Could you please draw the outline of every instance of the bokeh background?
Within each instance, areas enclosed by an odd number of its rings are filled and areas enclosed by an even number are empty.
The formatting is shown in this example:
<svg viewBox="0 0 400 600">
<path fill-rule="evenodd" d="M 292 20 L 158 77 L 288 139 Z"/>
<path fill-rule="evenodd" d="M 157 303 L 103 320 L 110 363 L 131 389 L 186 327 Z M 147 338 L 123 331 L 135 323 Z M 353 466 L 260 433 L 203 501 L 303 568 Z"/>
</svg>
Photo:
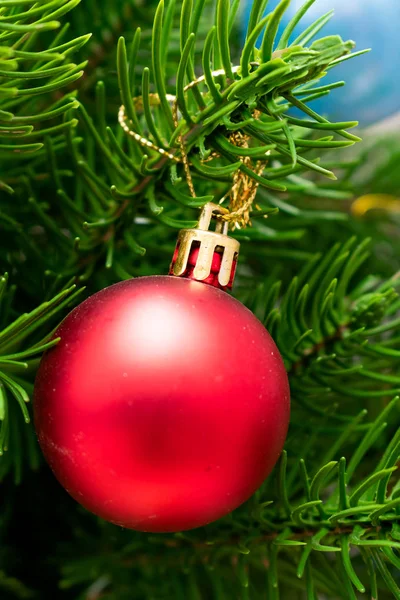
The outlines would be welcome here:
<svg viewBox="0 0 400 600">
<path fill-rule="evenodd" d="M 322 35 L 334 35 L 339 32 L 343 39 L 354 39 L 357 44 L 356 51 L 371 47 L 371 52 L 345 62 L 326 75 L 324 82 L 329 83 L 340 80 L 346 80 L 346 89 L 331 94 L 314 102 L 315 111 L 327 114 L 333 120 L 341 120 L 358 119 L 362 126 L 370 126 L 386 120 L 400 112 L 400 79 L 398 75 L 400 56 L 400 2 L 396 0 L 317 0 L 302 18 L 300 29 L 292 37 L 292 41 L 302 31 L 323 15 L 333 10 L 333 16 L 323 29 Z M 293 0 L 283 18 L 281 25 L 281 31 L 301 6 L 305 0 Z M 246 0 L 243 31 L 244 35 L 253 0 Z M 276 7 L 278 0 L 271 0 L 268 4 L 268 11 Z"/>
</svg>

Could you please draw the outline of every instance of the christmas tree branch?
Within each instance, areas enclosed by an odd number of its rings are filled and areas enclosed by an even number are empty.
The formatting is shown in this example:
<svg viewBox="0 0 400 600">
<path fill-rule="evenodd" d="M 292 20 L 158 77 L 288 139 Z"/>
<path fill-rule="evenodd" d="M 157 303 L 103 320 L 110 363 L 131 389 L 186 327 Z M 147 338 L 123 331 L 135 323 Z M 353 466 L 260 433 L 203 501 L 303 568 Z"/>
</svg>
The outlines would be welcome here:
<svg viewBox="0 0 400 600">
<path fill-rule="evenodd" d="M 155 570 L 163 565 L 173 569 L 177 577 L 182 577 L 189 571 L 197 572 L 201 565 L 207 565 L 219 571 L 229 564 L 238 578 L 241 557 L 247 561 L 247 576 L 252 569 L 263 569 L 267 577 L 273 579 L 279 587 L 285 588 L 285 569 L 283 561 L 290 560 L 302 588 L 312 584 L 315 590 L 325 591 L 340 597 L 355 593 L 354 588 L 360 592 L 374 585 L 374 571 L 369 569 L 369 558 L 377 553 L 384 555 L 386 561 L 378 567 L 378 572 L 389 574 L 389 588 L 398 589 L 385 562 L 396 570 L 399 564 L 398 551 L 400 543 L 397 508 L 400 504 L 395 488 L 388 484 L 396 468 L 389 459 L 399 447 L 400 439 L 398 433 L 394 436 L 385 455 L 372 474 L 362 480 L 355 486 L 351 484 L 350 472 L 361 459 L 372 440 L 374 432 L 398 402 L 397 397 L 378 420 L 370 425 L 362 440 L 356 461 L 351 460 L 346 473 L 346 460 L 330 461 L 318 470 L 311 479 L 303 462 L 300 477 L 303 482 L 303 491 L 292 498 L 286 486 L 286 474 L 291 461 L 284 454 L 277 474 L 277 502 L 263 501 L 264 497 L 271 498 L 271 484 L 258 492 L 251 502 L 218 525 L 211 525 L 202 530 L 175 534 L 171 536 L 153 536 L 153 552 L 144 551 L 146 541 L 142 534 L 133 534 L 125 545 L 123 535 L 115 539 L 114 556 L 128 569 L 140 568 Z M 332 559 L 331 566 L 345 574 L 339 579 L 331 581 L 326 591 L 318 576 L 318 562 L 324 553 Z M 79 565 L 75 562 L 64 569 L 64 585 L 68 586 L 74 583 L 68 574 L 75 575 Z M 118 581 L 111 576 L 108 585 L 118 594 Z M 388 490 L 386 499 L 379 495 L 383 490 Z M 86 554 L 86 560 L 95 562 L 95 556 L 89 558 Z M 368 568 L 363 567 L 362 556 Z"/>
<path fill-rule="evenodd" d="M 260 185 L 250 227 L 234 233 L 243 242 L 236 293 L 257 315 L 275 337 L 292 381 L 292 420 L 285 453 L 272 475 L 249 501 L 225 519 L 201 529 L 162 537 L 124 531 L 73 509 L 63 512 L 65 496 L 37 510 L 68 519 L 68 541 L 57 547 L 52 543 L 56 568 L 61 572 L 60 594 L 70 593 L 85 599 L 132 600 L 133 598 L 354 598 L 366 588 L 374 598 L 399 598 L 399 487 L 396 469 L 400 448 L 397 395 L 399 388 L 398 278 L 391 276 L 397 267 L 398 239 L 392 209 L 369 220 L 355 215 L 355 196 L 371 192 L 398 195 L 398 143 L 385 141 L 346 162 L 341 153 L 360 138 L 351 132 L 354 121 L 332 123 L 312 109 L 312 100 L 341 90 L 343 82 L 322 85 L 323 74 L 351 55 L 353 44 L 335 36 L 315 40 L 333 12 L 323 15 L 301 33 L 301 18 L 314 1 L 308 0 L 280 35 L 278 25 L 288 1 L 265 15 L 266 0 L 254 0 L 244 47 L 239 53 L 236 45 L 239 2 L 209 1 L 159 4 L 153 32 L 150 31 L 155 5 L 121 2 L 36 2 L 5 0 L 0 21 L 0 133 L 4 160 L 0 168 L 1 191 L 14 191 L 13 197 L 3 194 L 0 208 L 0 258 L 3 271 L 9 270 L 13 284 L 0 280 L 0 478 L 11 472 L 19 482 L 25 467 L 37 468 L 40 462 L 27 402 L 40 355 L 57 340 L 50 341 L 51 330 L 77 296 L 71 285 L 86 282 L 91 292 L 120 279 L 166 271 L 175 242 L 174 228 L 196 223 L 197 212 L 193 210 L 213 197 L 218 201 L 229 193 L 234 175 L 240 169 Z M 16 580 L 0 573 L 0 589 L 22 596 L 31 591 Z M 179 140 L 182 135 L 197 196 L 191 197 L 184 171 Z M 71 42 L 66 25 L 53 39 L 52 28 L 65 11 L 70 10 Z M 0 515 L 1 557 L 15 545 L 5 541 L 8 516 Z M 129 128 L 143 139 L 126 135 L 116 120 L 122 102 Z M 234 133 L 246 135 L 249 148 L 234 144 Z M 179 107 L 177 128 L 172 118 L 173 95 Z M 266 162 L 262 174 L 243 163 Z M 366 158 L 384 157 L 365 172 Z M 178 161 L 160 155 L 153 146 L 166 150 Z M 88 51 L 85 45 L 91 30 L 96 33 Z M 366 243 L 356 241 L 371 236 L 371 256 Z M 124 36 L 113 52 L 115 35 Z M 87 59 L 87 76 L 78 80 Z M 7 506 L 14 507 L 14 488 Z"/>
<path fill-rule="evenodd" d="M 7 171 L 7 160 L 13 159 L 16 154 L 36 152 L 43 147 L 43 143 L 36 140 L 77 124 L 72 121 L 63 125 L 54 125 L 42 131 L 34 130 L 35 126 L 43 121 L 61 116 L 75 105 L 71 103 L 59 102 L 56 110 L 48 110 L 42 99 L 39 107 L 32 112 L 32 100 L 38 96 L 46 96 L 74 83 L 82 76 L 85 63 L 77 64 L 72 63 L 70 57 L 88 41 L 90 35 L 85 35 L 65 43 L 60 43 L 66 32 L 66 28 L 62 29 L 45 51 L 31 51 L 32 46 L 42 34 L 61 28 L 61 23 L 57 20 L 76 6 L 80 0 L 71 0 L 66 3 L 61 0 L 55 0 L 28 8 L 29 3 L 7 0 L 4 4 L 0 24 L 0 43 L 2 57 L 0 62 L 0 151 L 3 157 L 3 170 Z M 11 193 L 12 188 L 3 180 L 2 189 Z"/>
<path fill-rule="evenodd" d="M 43 352 L 56 344 L 59 340 L 51 338 L 49 333 L 43 334 L 43 331 L 48 331 L 49 323 L 54 323 L 54 317 L 74 300 L 83 290 L 75 290 L 75 285 L 56 295 L 51 301 L 43 303 L 36 309 L 13 320 L 9 299 L 11 291 L 7 291 L 7 283 L 8 277 L 6 273 L 0 280 L 0 303 L 2 319 L 2 329 L 0 335 L 0 457 L 6 451 L 11 450 L 1 461 L 0 475 L 4 475 L 12 466 L 14 459 L 18 458 L 18 462 L 14 465 L 16 482 L 20 481 L 22 469 L 22 456 L 13 453 L 17 447 L 27 445 L 22 440 L 27 437 L 31 440 L 29 445 L 32 451 L 30 458 L 36 466 L 38 459 L 36 444 L 32 444 L 33 434 L 33 429 L 23 430 L 17 425 L 18 419 L 10 400 L 10 396 L 15 400 L 22 412 L 25 423 L 30 423 L 30 414 L 27 406 L 32 390 L 31 375 L 38 363 L 38 359 Z M 39 335 L 34 339 L 33 335 L 39 329 Z"/>
<path fill-rule="evenodd" d="M 318 159 L 306 159 L 303 151 L 329 149 L 343 143 L 332 140 L 331 135 L 336 132 L 348 138 L 346 144 L 360 139 L 342 130 L 344 126 L 352 127 L 355 123 L 323 123 L 329 130 L 330 136 L 315 140 L 309 138 L 322 118 L 315 116 L 309 128 L 306 122 L 294 126 L 282 115 L 291 105 L 282 101 L 289 90 L 303 90 L 305 82 L 315 83 L 329 63 L 349 51 L 352 44 L 343 42 L 337 37 L 314 43 L 305 51 L 303 46 L 279 47 L 269 61 L 263 63 L 253 35 L 249 37 L 239 60 L 241 67 L 230 79 L 223 75 L 213 75 L 223 48 L 226 56 L 228 32 L 220 26 L 218 39 L 209 37 L 203 52 L 206 82 L 195 86 L 187 93 L 181 91 L 185 76 L 188 83 L 189 63 L 196 54 L 193 47 L 180 58 L 176 93 L 183 117 L 171 136 L 170 109 L 159 61 L 153 58 L 153 77 L 156 81 L 157 97 L 147 87 L 146 94 L 140 101 L 145 109 L 143 119 L 132 101 L 135 69 L 134 63 L 138 50 L 139 36 L 135 35 L 129 52 L 121 39 L 118 54 L 119 86 L 131 125 L 139 136 L 149 137 L 156 144 L 163 140 L 164 147 L 179 158 L 178 131 L 182 136 L 191 162 L 195 188 L 198 180 L 204 188 L 206 177 L 211 183 L 203 197 L 225 195 L 230 183 L 230 175 L 237 166 L 269 191 L 295 193 L 316 185 L 297 176 L 295 183 L 290 179 L 293 173 L 309 169 L 330 178 L 334 177 L 331 171 L 318 164 Z M 182 168 L 133 139 L 127 140 L 122 132 L 104 128 L 102 137 L 97 132 L 97 123 L 106 124 L 105 101 L 98 105 L 97 122 L 92 120 L 80 104 L 79 117 L 92 141 L 90 148 L 96 147 L 96 158 L 82 155 L 78 138 L 70 128 L 76 125 L 72 111 L 68 110 L 65 119 L 67 145 L 71 152 L 78 176 L 79 191 L 68 190 L 68 180 L 57 165 L 57 154 L 66 147 L 62 137 L 54 136 L 52 143 L 58 196 L 64 199 L 83 194 L 82 219 L 73 221 L 74 235 L 70 242 L 71 266 L 86 265 L 90 255 L 96 263 L 101 256 L 113 256 L 114 269 L 120 273 L 127 271 L 127 266 L 119 262 L 120 252 L 110 252 L 109 240 L 122 250 L 126 242 L 126 226 L 138 212 L 177 228 L 194 223 L 193 218 L 175 219 L 176 206 L 183 203 L 189 208 L 201 204 L 191 199 L 182 180 Z M 228 143 L 230 132 L 240 126 L 257 146 L 249 151 L 255 159 L 265 156 L 267 165 L 263 175 L 258 175 L 240 160 L 240 148 Z M 153 51 L 167 53 L 164 26 L 170 28 L 170 12 L 163 25 L 163 10 L 160 4 L 153 31 Z M 37 180 L 36 169 L 45 163 L 48 155 L 45 151 L 33 164 L 32 178 Z M 283 203 L 276 193 L 268 197 L 268 204 L 273 208 Z M 198 6 L 194 23 L 198 23 L 190 39 L 196 39 L 202 6 Z M 194 13 L 190 12 L 181 21 L 182 27 L 189 23 Z M 259 216 L 265 216 L 270 207 L 260 204 Z M 118 151 L 112 156 L 103 137 Z M 155 195 L 164 198 L 162 207 L 155 202 Z M 255 108 L 261 113 L 259 119 L 252 116 Z M 77 254 L 83 251 L 86 255 L 83 260 Z M 54 217 L 50 206 L 48 218 Z M 74 237 L 81 241 L 74 246 Z M 72 270 L 65 270 L 66 279 Z M 326 218 L 326 213 L 321 211 L 321 218 Z M 260 140 L 264 146 L 257 149 Z M 47 218 L 45 227 L 51 227 Z M 87 222 L 92 224 L 88 233 Z M 138 248 L 146 245 L 139 241 Z M 185 33 L 181 29 L 181 41 Z"/>
<path fill-rule="evenodd" d="M 256 553 L 259 546 L 265 548 L 266 541 L 271 553 L 278 549 L 290 554 L 292 560 L 298 560 L 298 575 L 303 576 L 306 567 L 314 552 L 339 552 L 345 568 L 353 573 L 352 586 L 355 572 L 350 562 L 349 547 L 358 547 L 368 552 L 380 548 L 388 553 L 387 560 L 396 566 L 398 559 L 394 552 L 400 545 L 397 532 L 397 486 L 393 486 L 393 475 L 400 450 L 400 438 L 397 432 L 387 443 L 386 451 L 373 471 L 363 478 L 352 481 L 363 458 L 391 421 L 390 415 L 397 410 L 398 400 L 397 396 L 379 415 L 375 421 L 365 426 L 360 425 L 360 419 L 341 416 L 338 431 L 342 432 L 337 444 L 329 447 L 330 456 L 321 457 L 321 465 L 312 478 L 307 474 L 306 461 L 297 459 L 296 442 L 288 441 L 288 458 L 284 454 L 280 467 L 275 474 L 256 495 L 248 505 L 235 512 L 230 524 L 231 536 L 228 540 L 223 528 L 214 530 L 213 524 L 206 529 L 207 547 L 218 553 L 218 548 L 237 547 Z M 338 295 L 332 300 L 330 314 L 342 314 L 348 329 L 360 332 L 361 321 L 368 323 L 364 331 L 377 336 L 397 331 L 398 319 L 380 321 L 393 304 L 395 298 L 387 282 L 374 293 L 365 293 L 365 285 L 357 286 L 364 294 L 353 291 L 351 301 L 348 295 Z M 1 361 L 2 369 L 18 368 L 17 361 L 27 360 L 45 348 L 42 343 L 34 344 L 31 349 L 17 352 L 23 337 L 33 332 L 35 317 L 40 326 L 43 312 L 51 310 L 51 303 L 5 329 L 2 336 L 5 353 Z M 337 247 L 329 255 L 329 279 L 337 268 L 341 274 L 335 289 L 347 294 L 350 276 L 360 264 L 358 257 L 364 258 L 364 244 L 356 246 L 353 239 L 344 249 Z M 301 322 L 300 311 L 313 315 L 312 306 L 308 309 L 305 294 L 295 281 L 279 304 L 283 323 L 290 324 L 293 333 Z M 271 323 L 278 286 L 271 286 L 270 297 L 257 291 L 254 307 L 259 316 Z M 279 322 L 275 319 L 277 340 L 286 359 L 293 359 L 290 338 L 279 330 Z M 19 401 L 20 387 L 20 375 L 13 379 L 2 370 L 2 382 Z M 195 531 L 175 536 L 200 552 L 204 545 Z M 292 428 L 296 431 L 304 417 L 296 406 L 297 401 L 301 411 L 305 403 L 295 390 Z M 362 435 L 350 460 L 336 459 L 351 438 Z M 325 332 L 320 320 L 326 313 L 323 299 L 318 304 L 322 309 L 312 318 L 319 336 Z M 359 380 L 360 370 L 343 366 L 348 376 Z M 332 427 L 319 426 L 321 433 L 325 428 L 325 435 L 332 434 Z M 54 300 L 61 308 L 67 293 Z M 385 293 L 386 305 L 375 301 Z M 311 331 L 309 344 L 316 341 L 315 334 Z M 362 353 L 363 345 L 362 341 L 355 350 Z M 326 347 L 320 344 L 319 353 L 326 352 Z M 334 419 L 328 405 L 327 418 Z M 304 279 L 311 270 L 310 266 L 304 270 Z M 303 396 L 310 392 L 303 383 Z M 314 272 L 312 279 L 318 282 L 318 272 Z M 318 360 L 313 364 L 327 364 L 324 360 Z M 339 257 L 345 255 L 346 260 L 334 259 L 335 255 Z M 331 286 L 322 287 L 328 295 Z M 308 287 L 312 290 L 312 281 L 309 277 Z M 328 366 L 335 359 L 329 355 Z M 293 377 L 299 377 L 295 369 Z M 300 313 L 292 312 L 297 307 Z M 337 372 L 336 364 L 332 376 Z M 303 447 L 303 457 L 307 454 Z M 309 331 L 305 322 L 305 331 Z"/>
</svg>

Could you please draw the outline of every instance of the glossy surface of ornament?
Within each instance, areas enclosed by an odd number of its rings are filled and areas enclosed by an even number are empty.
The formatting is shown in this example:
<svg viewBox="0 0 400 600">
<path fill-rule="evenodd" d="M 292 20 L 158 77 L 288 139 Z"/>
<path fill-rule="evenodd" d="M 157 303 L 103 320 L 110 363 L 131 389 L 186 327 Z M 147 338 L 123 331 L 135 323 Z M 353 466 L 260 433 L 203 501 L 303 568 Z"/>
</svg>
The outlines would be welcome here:
<svg viewBox="0 0 400 600">
<path fill-rule="evenodd" d="M 37 376 L 34 395 L 35 423 L 40 443 L 46 458 L 59 481 L 73 497 L 90 511 L 116 524 L 142 531 L 165 532 L 184 530 L 204 525 L 225 515 L 249 498 L 270 472 L 282 450 L 289 419 L 289 387 L 284 365 L 274 342 L 264 327 L 248 309 L 226 293 L 209 285 L 178 277 L 154 276 L 129 280 L 109 287 L 90 297 L 69 314 L 54 334 L 62 340 L 44 355 Z"/>
</svg>

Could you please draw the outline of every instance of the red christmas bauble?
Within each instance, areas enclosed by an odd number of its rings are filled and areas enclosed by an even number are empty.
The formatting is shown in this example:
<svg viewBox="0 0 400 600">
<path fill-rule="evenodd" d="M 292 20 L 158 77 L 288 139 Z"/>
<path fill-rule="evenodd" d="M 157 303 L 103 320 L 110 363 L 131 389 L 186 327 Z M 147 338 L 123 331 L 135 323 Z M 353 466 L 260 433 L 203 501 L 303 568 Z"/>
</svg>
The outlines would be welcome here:
<svg viewBox="0 0 400 600">
<path fill-rule="evenodd" d="M 90 297 L 69 314 L 55 333 L 61 341 L 44 355 L 36 378 L 34 398 L 35 422 L 40 444 L 48 462 L 61 484 L 84 507 L 103 518 L 121 526 L 147 532 L 168 532 L 191 529 L 211 522 L 230 512 L 250 497 L 268 475 L 278 458 L 285 440 L 289 417 L 289 386 L 282 359 L 270 335 L 250 311 L 224 291 L 189 279 L 166 276 L 153 276 L 134 279 L 116 284 Z"/>
</svg>

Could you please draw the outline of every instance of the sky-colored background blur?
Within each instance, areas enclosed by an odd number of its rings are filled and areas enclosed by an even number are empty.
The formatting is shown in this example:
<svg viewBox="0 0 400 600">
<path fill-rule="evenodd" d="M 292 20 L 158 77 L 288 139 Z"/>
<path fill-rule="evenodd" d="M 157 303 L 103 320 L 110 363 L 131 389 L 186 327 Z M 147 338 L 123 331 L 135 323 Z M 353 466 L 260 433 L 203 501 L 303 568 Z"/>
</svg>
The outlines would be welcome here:
<svg viewBox="0 0 400 600">
<path fill-rule="evenodd" d="M 336 67 L 324 78 L 323 83 L 341 80 L 346 80 L 346 87 L 332 92 L 328 96 L 312 103 L 313 109 L 328 115 L 333 120 L 347 120 L 358 119 L 361 125 L 372 125 L 400 112 L 400 0 L 316 0 L 295 30 L 292 40 L 316 19 L 333 8 L 335 12 L 334 16 L 317 37 L 339 33 L 344 40 L 351 39 L 357 42 L 356 50 L 373 48 L 369 54 L 357 57 Z M 292 0 L 290 7 L 284 15 L 281 31 L 300 7 L 304 4 L 304 0 Z M 244 34 L 253 0 L 245 0 L 246 19 L 244 19 Z M 278 4 L 278 0 L 270 0 L 267 8 L 268 12 Z"/>
</svg>

